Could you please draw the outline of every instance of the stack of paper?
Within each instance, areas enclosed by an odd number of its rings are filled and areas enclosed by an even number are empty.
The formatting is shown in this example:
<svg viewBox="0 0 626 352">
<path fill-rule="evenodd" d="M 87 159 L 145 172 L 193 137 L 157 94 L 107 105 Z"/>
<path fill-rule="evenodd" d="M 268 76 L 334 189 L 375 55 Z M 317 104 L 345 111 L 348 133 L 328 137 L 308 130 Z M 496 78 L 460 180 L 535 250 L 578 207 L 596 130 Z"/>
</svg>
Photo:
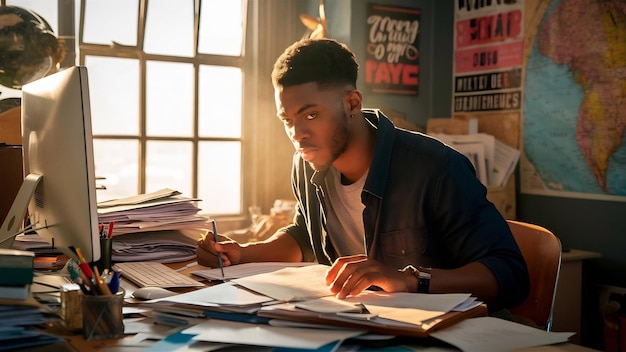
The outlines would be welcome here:
<svg viewBox="0 0 626 352">
<path fill-rule="evenodd" d="M 196 259 L 196 254 L 198 235 L 192 231 L 164 230 L 159 231 L 152 231 L 131 233 L 115 236 L 112 243 L 112 261 L 117 262 L 140 261 L 154 261 L 164 263 L 171 263 Z"/>
<path fill-rule="evenodd" d="M 11 350 L 29 347 L 39 346 L 62 342 L 61 338 L 41 331 L 37 327 L 49 323 L 55 319 L 55 315 L 44 306 L 36 301 L 30 294 L 27 299 L 21 300 L 0 300 L 0 350 Z"/>
<path fill-rule="evenodd" d="M 132 233 L 161 230 L 177 230 L 205 228 L 207 224 L 207 218 L 197 214 L 200 210 L 194 203 L 201 199 L 183 197 L 180 192 L 169 189 L 163 189 L 159 191 L 126 198 L 98 203 L 98 218 L 100 223 L 106 223 L 115 222 L 113 236 Z"/>
<path fill-rule="evenodd" d="M 352 344 L 346 340 L 367 342 L 373 339 L 390 342 L 393 336 L 433 337 L 459 347 L 465 351 L 498 351 L 567 341 L 571 333 L 551 333 L 495 318 L 486 317 L 486 307 L 468 294 L 443 294 L 393 293 L 368 291 L 341 301 L 333 296 L 323 279 L 328 266 L 306 263 L 255 263 L 225 267 L 225 274 L 232 279 L 223 283 L 160 299 L 138 303 L 138 310 L 148 308 L 145 323 L 155 327 L 154 321 L 165 321 L 179 327 L 152 346 L 148 351 L 176 350 L 214 350 L 226 347 L 267 351 L 337 351 Z M 155 339 L 154 335 L 145 335 L 132 341 L 137 344 L 144 343 L 148 338 Z M 212 269 L 196 271 L 206 277 L 213 277 Z M 416 345 L 409 350 L 424 350 L 424 346 Z M 418 344 L 427 340 L 417 339 Z M 401 340 L 403 344 L 411 340 Z"/>
<path fill-rule="evenodd" d="M 440 140 L 464 155 L 471 161 L 476 170 L 477 176 L 485 186 L 504 186 L 513 172 L 519 160 L 520 151 L 498 140 L 492 135 L 481 133 L 462 135 L 458 135 L 435 133 L 431 133 L 430 135 Z"/>
<path fill-rule="evenodd" d="M 180 192 L 169 189 L 163 189 L 159 191 L 126 198 L 98 203 L 98 218 L 100 223 L 114 223 L 112 234 L 113 238 L 112 247 L 112 258 L 113 262 L 138 261 L 155 261 L 166 263 L 195 259 L 196 253 L 197 241 L 200 234 L 211 228 L 207 218 L 198 214 L 200 210 L 194 203 L 200 199 L 184 197 Z"/>
</svg>

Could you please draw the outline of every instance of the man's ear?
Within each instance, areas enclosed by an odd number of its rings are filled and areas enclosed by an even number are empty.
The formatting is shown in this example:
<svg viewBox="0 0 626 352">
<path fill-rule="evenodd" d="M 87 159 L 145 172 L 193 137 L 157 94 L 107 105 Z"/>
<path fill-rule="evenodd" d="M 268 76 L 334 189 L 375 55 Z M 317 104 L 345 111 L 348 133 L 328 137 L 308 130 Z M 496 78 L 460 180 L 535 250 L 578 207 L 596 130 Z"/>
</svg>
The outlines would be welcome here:
<svg viewBox="0 0 626 352">
<path fill-rule="evenodd" d="M 358 89 L 354 89 L 347 93 L 344 98 L 344 103 L 346 111 L 349 115 L 360 113 L 362 106 L 362 94 Z"/>
</svg>

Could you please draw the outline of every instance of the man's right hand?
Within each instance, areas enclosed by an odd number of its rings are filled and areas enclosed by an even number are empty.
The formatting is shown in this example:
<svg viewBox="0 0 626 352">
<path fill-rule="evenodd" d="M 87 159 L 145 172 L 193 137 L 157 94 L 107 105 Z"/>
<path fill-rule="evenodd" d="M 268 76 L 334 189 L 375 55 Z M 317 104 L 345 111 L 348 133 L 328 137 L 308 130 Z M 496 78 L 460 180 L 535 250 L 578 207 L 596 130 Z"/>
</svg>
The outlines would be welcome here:
<svg viewBox="0 0 626 352">
<path fill-rule="evenodd" d="M 198 264 L 214 268 L 220 267 L 219 266 L 217 255 L 221 255 L 223 266 L 227 266 L 239 264 L 241 260 L 241 246 L 236 242 L 226 238 L 227 237 L 220 236 L 220 242 L 215 242 L 211 234 L 206 236 L 198 241 L 198 246 L 196 251 Z"/>
</svg>

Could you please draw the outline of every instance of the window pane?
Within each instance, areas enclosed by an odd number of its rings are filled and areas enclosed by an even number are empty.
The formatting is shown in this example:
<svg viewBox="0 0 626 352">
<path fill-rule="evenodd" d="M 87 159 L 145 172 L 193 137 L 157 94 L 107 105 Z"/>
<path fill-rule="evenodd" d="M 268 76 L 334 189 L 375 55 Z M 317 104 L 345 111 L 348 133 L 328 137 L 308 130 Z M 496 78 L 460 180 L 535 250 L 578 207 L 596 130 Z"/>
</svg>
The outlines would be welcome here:
<svg viewBox="0 0 626 352">
<path fill-rule="evenodd" d="M 202 65 L 199 70 L 199 135 L 202 137 L 228 137 L 239 138 L 241 134 L 242 88 L 242 73 L 240 68 L 233 67 L 211 66 Z"/>
<path fill-rule="evenodd" d="M 144 51 L 148 53 L 188 57 L 195 57 L 194 46 L 194 1 L 190 0 L 180 0 L 176 1 L 162 0 L 150 0 L 148 3 L 144 47 Z"/>
<path fill-rule="evenodd" d="M 146 66 L 147 77 L 146 82 L 146 110 L 147 136 L 174 136 L 189 137 L 193 135 L 194 80 L 194 69 L 192 64 L 149 61 Z"/>
<path fill-rule="evenodd" d="M 165 188 L 169 188 L 179 191 L 188 197 L 192 196 L 192 144 L 188 142 L 149 141 L 147 144 L 146 159 L 146 193 L 153 192 Z"/>
<path fill-rule="evenodd" d="M 85 64 L 88 69 L 92 122 L 92 129 L 94 134 L 138 135 L 139 95 L 139 62 L 135 59 L 129 59 L 89 56 L 85 56 Z"/>
<path fill-rule="evenodd" d="M 137 46 L 138 0 L 87 0 L 85 7 L 85 21 L 83 39 L 84 43 L 89 43 L 109 45 L 113 42 L 130 46 Z"/>
<path fill-rule="evenodd" d="M 95 184 L 105 186 L 107 190 L 97 190 L 97 197 L 98 202 L 112 199 L 117 199 L 132 196 L 138 194 L 138 170 L 139 166 L 138 159 L 138 142 L 135 140 L 114 140 L 94 139 L 95 174 L 97 178 L 103 177 L 103 180 L 97 180 Z"/>
<path fill-rule="evenodd" d="M 244 28 L 244 10 L 246 6 L 246 0 L 235 1 L 205 0 L 201 2 L 199 34 L 198 53 L 234 56 L 241 56 Z"/>
<path fill-rule="evenodd" d="M 241 143 L 237 142 L 204 142 L 199 144 L 199 151 L 198 162 L 199 166 L 198 185 L 198 196 L 203 200 L 200 206 L 203 212 L 211 215 L 232 214 L 237 214 L 241 213 L 241 192 L 240 188 L 241 178 Z"/>
<path fill-rule="evenodd" d="M 56 1 L 27 0 L 7 0 L 6 3 L 7 6 L 13 6 L 20 7 L 24 9 L 33 11 L 47 22 L 57 37 L 58 37 L 58 6 Z"/>
</svg>

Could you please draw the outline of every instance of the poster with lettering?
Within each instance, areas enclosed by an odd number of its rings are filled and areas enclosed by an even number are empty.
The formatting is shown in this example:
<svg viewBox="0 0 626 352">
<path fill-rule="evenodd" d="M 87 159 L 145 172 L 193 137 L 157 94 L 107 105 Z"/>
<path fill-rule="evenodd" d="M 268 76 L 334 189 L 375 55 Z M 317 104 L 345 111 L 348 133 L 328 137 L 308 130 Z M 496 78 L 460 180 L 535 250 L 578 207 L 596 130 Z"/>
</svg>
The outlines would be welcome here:
<svg viewBox="0 0 626 352">
<path fill-rule="evenodd" d="M 486 1 L 472 0 L 456 0 L 454 43 L 454 100 L 452 105 L 454 113 L 491 112 L 506 110 L 521 110 L 522 98 L 522 70 L 524 59 L 523 9 L 521 0 Z"/>
<path fill-rule="evenodd" d="M 364 61 L 365 73 L 365 90 L 374 93 L 417 95 L 419 84 L 419 51 L 420 9 L 404 8 L 382 5 L 368 4 L 367 11 L 367 30 L 366 57 Z"/>
</svg>

